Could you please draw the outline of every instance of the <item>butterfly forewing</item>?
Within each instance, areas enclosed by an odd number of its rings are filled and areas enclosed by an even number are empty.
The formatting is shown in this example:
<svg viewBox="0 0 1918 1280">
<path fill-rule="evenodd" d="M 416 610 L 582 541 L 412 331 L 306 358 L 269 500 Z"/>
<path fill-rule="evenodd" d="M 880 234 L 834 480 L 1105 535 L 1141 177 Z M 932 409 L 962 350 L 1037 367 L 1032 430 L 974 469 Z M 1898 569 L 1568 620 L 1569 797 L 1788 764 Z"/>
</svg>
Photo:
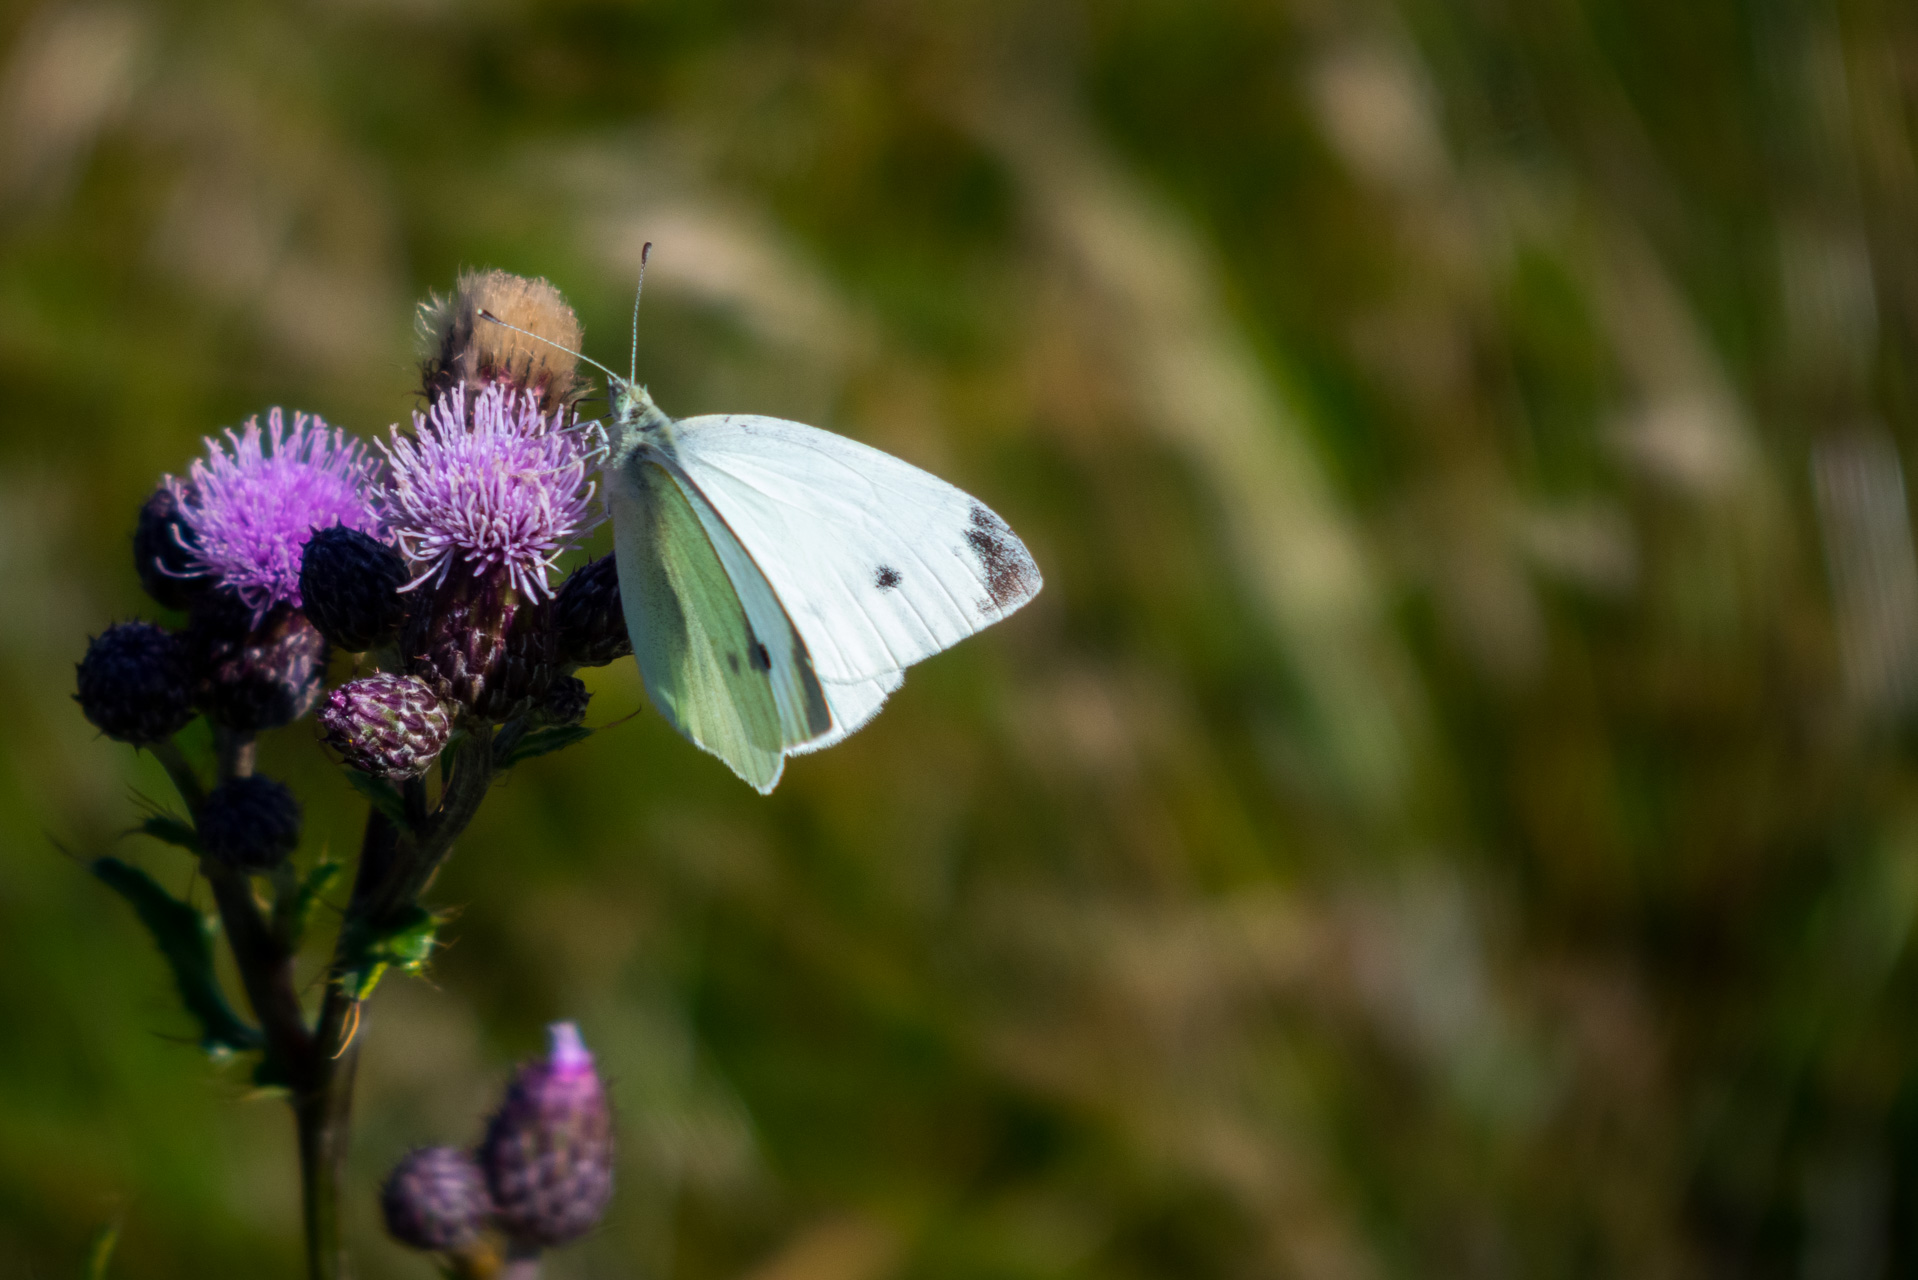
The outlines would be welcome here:
<svg viewBox="0 0 1918 1280">
<path fill-rule="evenodd" d="M 998 516 L 969 495 L 910 464 L 857 442 L 798 423 L 756 416 L 716 415 L 676 422 L 674 458 L 740 542 L 797 625 L 816 673 L 835 698 L 843 685 L 847 711 L 863 707 L 862 724 L 897 684 L 874 681 L 946 648 L 1022 607 L 1043 585 L 1038 568 L 1022 543 Z"/>
<path fill-rule="evenodd" d="M 764 578 L 715 514 L 698 511 L 705 501 L 665 467 L 641 453 L 626 463 L 608 485 L 622 597 L 635 652 L 651 701 L 685 737 L 724 760 L 745 782 L 768 793 L 778 781 L 787 748 L 831 732 L 830 710 L 805 658 L 803 645 Z"/>
</svg>

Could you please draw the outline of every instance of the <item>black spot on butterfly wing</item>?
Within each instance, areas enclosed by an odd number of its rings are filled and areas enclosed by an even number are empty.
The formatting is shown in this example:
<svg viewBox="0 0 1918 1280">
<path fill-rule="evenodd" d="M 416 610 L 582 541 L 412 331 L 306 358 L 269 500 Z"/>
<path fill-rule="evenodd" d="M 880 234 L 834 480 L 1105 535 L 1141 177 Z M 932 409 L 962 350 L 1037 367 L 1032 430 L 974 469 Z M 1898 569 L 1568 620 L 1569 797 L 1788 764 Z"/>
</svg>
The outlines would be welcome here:
<svg viewBox="0 0 1918 1280">
<path fill-rule="evenodd" d="M 737 675 L 740 670 L 739 654 L 733 653 L 726 653 L 726 659 L 729 669 L 733 675 Z"/>
<path fill-rule="evenodd" d="M 874 581 L 877 588 L 883 591 L 896 589 L 902 581 L 902 576 L 898 570 L 889 565 L 879 565 L 876 570 Z"/>
<path fill-rule="evenodd" d="M 750 662 L 754 670 L 762 672 L 770 672 L 771 664 L 769 652 L 764 644 L 754 639 L 749 650 Z"/>
<path fill-rule="evenodd" d="M 973 503 L 970 512 L 971 527 L 965 533 L 965 541 L 979 561 L 993 609 L 1004 609 L 1008 603 L 1022 599 L 1030 594 L 1030 561 L 1018 548 L 1018 544 L 1009 527 L 984 505 Z"/>
</svg>

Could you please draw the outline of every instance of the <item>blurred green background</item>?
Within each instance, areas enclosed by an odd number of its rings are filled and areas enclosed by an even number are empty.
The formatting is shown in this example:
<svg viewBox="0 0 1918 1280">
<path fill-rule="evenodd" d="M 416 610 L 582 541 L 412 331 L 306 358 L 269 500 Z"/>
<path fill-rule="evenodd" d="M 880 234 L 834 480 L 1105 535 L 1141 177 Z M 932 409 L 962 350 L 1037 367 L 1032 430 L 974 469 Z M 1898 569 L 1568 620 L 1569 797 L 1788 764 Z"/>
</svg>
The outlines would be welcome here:
<svg viewBox="0 0 1918 1280">
<path fill-rule="evenodd" d="M 825 1280 L 1221 1277 L 1880 1277 L 1918 1272 L 1918 583 L 1900 458 L 1918 423 L 1918 9 L 1886 0 L 1014 0 L 826 2 L 66 1 L 7 5 L 0 26 L 0 1277 L 76 1276 L 92 1233 L 122 1223 L 115 1278 L 293 1275 L 298 1251 L 291 1126 L 283 1107 L 197 1055 L 161 964 L 128 910 L 61 853 L 122 852 L 184 892 L 190 867 L 124 831 L 166 786 L 150 760 L 96 737 L 67 697 L 88 634 L 145 613 L 127 551 L 137 503 L 212 430 L 281 403 L 371 437 L 413 408 L 412 306 L 468 265 L 549 276 L 581 310 L 591 354 L 623 367 L 639 244 L 655 241 L 639 367 L 669 413 L 764 412 L 832 426 L 979 493 L 1027 539 L 1048 586 L 1017 618 L 917 669 L 877 722 L 759 798 L 648 713 L 519 771 L 493 796 L 434 895 L 462 912 L 430 981 L 390 979 L 367 1014 L 349 1229 L 363 1278 L 430 1274 L 378 1232 L 372 1188 L 409 1144 L 470 1141 L 504 1074 L 555 1017 L 580 1020 L 622 1108 L 621 1189 L 602 1232 L 552 1260 L 549 1276 Z M 302 725 L 264 748 L 308 803 L 308 852 L 354 849 L 362 808 Z M 631 664 L 593 672 L 595 724 L 643 704 Z"/>
</svg>

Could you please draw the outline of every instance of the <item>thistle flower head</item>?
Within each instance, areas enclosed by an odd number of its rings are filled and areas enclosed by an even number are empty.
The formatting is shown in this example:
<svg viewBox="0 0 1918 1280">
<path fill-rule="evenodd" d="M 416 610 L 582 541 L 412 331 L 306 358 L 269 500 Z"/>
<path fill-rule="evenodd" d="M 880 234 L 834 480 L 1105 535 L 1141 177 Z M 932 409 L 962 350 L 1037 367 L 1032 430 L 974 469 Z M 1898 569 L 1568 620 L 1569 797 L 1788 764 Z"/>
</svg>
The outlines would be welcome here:
<svg viewBox="0 0 1918 1280">
<path fill-rule="evenodd" d="M 152 624 L 138 621 L 116 625 L 90 641 L 86 657 L 77 668 L 77 698 L 87 718 L 110 737 L 139 745 L 164 741 L 186 725 L 193 716 L 193 681 L 186 648 L 177 637 Z"/>
<path fill-rule="evenodd" d="M 191 571 L 209 573 L 252 610 L 256 624 L 275 604 L 301 604 L 299 579 L 304 545 L 314 530 L 339 524 L 375 534 L 382 523 L 368 491 L 379 466 L 362 445 L 315 417 L 296 412 L 289 431 L 279 408 L 272 409 L 264 434 L 256 417 L 239 432 L 226 431 L 226 444 L 209 436 L 206 457 L 194 462 L 186 480 L 168 476 L 166 483 L 178 503 L 178 518 L 192 537 L 181 542 L 190 553 Z"/>
<path fill-rule="evenodd" d="M 428 414 L 416 414 L 411 438 L 394 428 L 391 443 L 379 442 L 390 465 L 385 500 L 390 528 L 418 574 L 407 588 L 440 583 L 458 562 L 477 574 L 499 569 L 518 593 L 533 601 L 548 595 L 547 576 L 555 558 L 591 527 L 592 485 L 586 481 L 590 450 L 579 432 L 567 428 L 564 411 L 543 414 L 538 396 L 495 385 L 483 390 L 473 404 L 469 427 L 463 387 L 455 386 L 434 402 Z"/>
<path fill-rule="evenodd" d="M 470 1154 L 450 1147 L 432 1147 L 411 1151 L 392 1171 L 381 1189 L 381 1207 L 389 1233 L 401 1243 L 420 1250 L 451 1251 L 474 1243 L 485 1229 L 491 1209 L 483 1174 Z"/>
<path fill-rule="evenodd" d="M 299 845 L 302 827 L 302 810 L 291 790 L 280 782 L 261 775 L 232 778 L 213 790 L 207 797 L 198 818 L 198 832 L 205 854 L 218 862 L 244 872 L 269 872 L 283 864 Z"/>
<path fill-rule="evenodd" d="M 601 1080 L 574 1024 L 561 1022 L 550 1027 L 551 1051 L 547 1057 L 521 1065 L 492 1120 L 477 1155 L 491 1188 L 498 1224 L 518 1243 L 548 1247 L 564 1244 L 586 1233 L 599 1221 L 612 1194 L 614 1161 L 611 1114 Z"/>
<path fill-rule="evenodd" d="M 510 388 L 537 392 L 547 413 L 577 400 L 583 390 L 574 353 L 581 346 L 582 332 L 578 319 L 557 289 L 544 279 L 521 277 L 497 270 L 463 272 L 449 296 L 431 298 L 420 307 L 419 327 L 426 351 L 422 366 L 422 390 L 429 399 L 437 399 L 458 385 L 471 397 L 490 384 L 505 383 Z M 497 325 L 484 318 L 489 315 L 506 323 Z"/>
</svg>

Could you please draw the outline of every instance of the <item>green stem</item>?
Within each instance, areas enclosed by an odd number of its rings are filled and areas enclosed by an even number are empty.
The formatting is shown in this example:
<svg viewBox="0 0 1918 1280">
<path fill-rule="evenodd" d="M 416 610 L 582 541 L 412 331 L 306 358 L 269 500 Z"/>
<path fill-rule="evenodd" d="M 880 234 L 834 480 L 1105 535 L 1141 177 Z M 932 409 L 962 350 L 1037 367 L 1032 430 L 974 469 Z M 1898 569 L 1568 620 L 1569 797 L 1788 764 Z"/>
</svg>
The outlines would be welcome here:
<svg viewBox="0 0 1918 1280">
<path fill-rule="evenodd" d="M 350 1112 L 358 1055 L 357 1029 L 328 1024 L 328 1010 L 323 1008 L 321 1028 L 308 1062 L 309 1074 L 294 1098 L 302 1178 L 302 1202 L 309 1280 L 336 1280 L 347 1273 L 341 1239 L 340 1190 L 343 1183 L 350 1136 Z M 343 1035 L 351 1038 L 331 1054 L 326 1049 Z M 352 1020 L 358 1021 L 358 1006 L 349 1002 Z"/>
<path fill-rule="evenodd" d="M 337 944 L 317 1024 L 295 1101 L 299 1130 L 310 1280 L 336 1280 L 344 1273 L 340 1246 L 339 1189 L 344 1176 L 363 1003 L 349 995 L 339 978 L 354 961 Z M 424 788 L 412 783 L 405 788 L 411 831 L 403 831 L 376 808 L 369 811 L 355 881 L 339 937 L 344 940 L 354 936 L 361 921 L 376 926 L 396 918 L 411 908 L 478 809 L 492 780 L 491 732 L 482 726 L 469 734 L 454 764 L 437 813 L 424 815 Z"/>
</svg>

